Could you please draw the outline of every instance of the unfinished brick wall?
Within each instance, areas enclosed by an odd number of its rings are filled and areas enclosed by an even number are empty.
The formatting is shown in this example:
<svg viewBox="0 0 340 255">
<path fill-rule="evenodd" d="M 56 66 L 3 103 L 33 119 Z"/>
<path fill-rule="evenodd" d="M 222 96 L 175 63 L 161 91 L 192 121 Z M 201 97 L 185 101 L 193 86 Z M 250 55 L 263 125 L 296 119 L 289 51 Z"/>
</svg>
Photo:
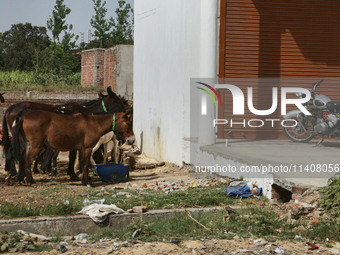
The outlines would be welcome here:
<svg viewBox="0 0 340 255">
<path fill-rule="evenodd" d="M 117 75 L 116 71 L 117 57 L 117 51 L 115 47 L 114 47 L 107 49 L 105 52 L 105 67 L 104 83 L 104 87 L 106 87 L 111 86 L 114 92 L 116 92 L 116 81 Z"/>
<path fill-rule="evenodd" d="M 82 68 L 81 77 L 82 87 L 94 86 L 100 88 L 108 88 L 110 85 L 113 91 L 131 101 L 133 100 L 133 45 L 117 45 L 107 49 L 94 49 L 82 51 Z"/>
<path fill-rule="evenodd" d="M 100 88 L 104 88 L 104 59 L 105 49 L 90 49 L 92 50 L 87 50 L 82 52 L 82 62 L 81 77 L 81 81 L 82 87 L 96 86 L 96 87 Z"/>
</svg>

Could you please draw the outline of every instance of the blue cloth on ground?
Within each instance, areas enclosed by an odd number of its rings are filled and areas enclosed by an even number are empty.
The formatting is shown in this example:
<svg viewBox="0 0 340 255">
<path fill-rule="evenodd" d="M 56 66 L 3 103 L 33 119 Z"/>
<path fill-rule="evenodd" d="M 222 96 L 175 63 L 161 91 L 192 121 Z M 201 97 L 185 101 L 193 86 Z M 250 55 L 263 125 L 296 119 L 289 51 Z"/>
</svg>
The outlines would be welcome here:
<svg viewBox="0 0 340 255">
<path fill-rule="evenodd" d="M 248 185 L 247 184 L 243 186 L 230 187 L 226 188 L 227 193 L 228 197 L 234 198 L 239 197 L 246 198 L 252 196 L 253 196 L 250 189 Z M 258 188 L 257 193 L 258 191 L 258 196 L 261 196 L 262 194 L 262 188 Z"/>
</svg>

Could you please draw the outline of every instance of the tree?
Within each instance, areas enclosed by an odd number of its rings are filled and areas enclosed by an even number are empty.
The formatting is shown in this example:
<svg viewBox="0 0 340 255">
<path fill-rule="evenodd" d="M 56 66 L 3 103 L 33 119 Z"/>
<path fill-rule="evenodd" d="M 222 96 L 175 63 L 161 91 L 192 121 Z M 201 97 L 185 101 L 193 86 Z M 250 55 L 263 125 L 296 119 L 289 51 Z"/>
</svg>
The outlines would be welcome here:
<svg viewBox="0 0 340 255">
<path fill-rule="evenodd" d="M 3 33 L 3 34 L 0 38 L 0 57 L 3 61 L 3 68 L 6 70 L 32 70 L 33 66 L 32 58 L 35 53 L 41 51 L 45 48 L 50 44 L 50 40 L 47 34 L 47 31 L 45 27 L 32 26 L 31 23 L 24 23 L 26 24 L 19 23 L 11 26 L 11 29 Z"/>
<path fill-rule="evenodd" d="M 112 32 L 112 39 L 114 44 L 133 44 L 133 19 L 132 17 L 132 21 L 129 20 L 130 16 L 130 11 L 133 17 L 133 10 L 130 5 L 131 4 L 125 4 L 127 3 L 123 0 L 119 0 L 118 2 L 119 6 L 120 7 L 116 9 L 116 14 L 117 16 L 115 21 L 112 17 L 110 21 L 114 29 Z"/>
<path fill-rule="evenodd" d="M 66 23 L 65 19 L 68 14 L 70 14 L 71 10 L 71 9 L 67 7 L 63 4 L 65 0 L 56 0 L 56 4 L 52 13 L 52 18 L 50 15 L 50 17 L 47 21 L 47 26 L 49 30 L 51 30 L 53 37 L 53 41 L 56 42 L 56 38 L 58 42 L 60 42 L 59 37 L 62 31 L 66 31 L 68 29 L 68 25 Z"/>
<path fill-rule="evenodd" d="M 112 24 L 106 19 L 105 18 L 107 12 L 107 8 L 105 8 L 106 2 L 105 0 L 102 4 L 101 0 L 92 0 L 94 4 L 95 15 L 93 15 L 90 22 L 91 26 L 95 29 L 94 34 L 99 40 L 99 47 L 102 48 L 103 46 L 103 42 L 107 39 L 109 38 L 109 32 L 112 28 Z"/>
</svg>

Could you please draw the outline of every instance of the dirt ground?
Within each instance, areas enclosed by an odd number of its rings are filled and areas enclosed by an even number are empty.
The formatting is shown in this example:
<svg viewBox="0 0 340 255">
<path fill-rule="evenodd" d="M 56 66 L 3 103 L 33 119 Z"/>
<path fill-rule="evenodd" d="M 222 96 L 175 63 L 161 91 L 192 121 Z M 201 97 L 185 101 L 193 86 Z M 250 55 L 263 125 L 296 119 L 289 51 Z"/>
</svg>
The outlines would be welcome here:
<svg viewBox="0 0 340 255">
<path fill-rule="evenodd" d="M 54 177 L 50 175 L 41 173 L 37 174 L 33 174 L 33 177 L 36 182 L 35 186 L 26 185 L 17 183 L 14 179 L 10 181 L 6 180 L 7 175 L 4 170 L 5 162 L 4 158 L 0 157 L 0 203 L 7 202 L 15 203 L 19 202 L 28 204 L 33 202 L 38 206 L 47 203 L 53 203 L 52 197 L 47 198 L 39 197 L 39 200 L 35 200 L 33 196 L 29 195 L 33 192 L 36 193 L 37 191 L 42 190 L 47 187 L 51 187 L 62 184 L 72 186 L 72 192 L 76 194 L 81 194 L 85 187 L 81 185 L 81 181 L 71 181 L 67 175 L 68 153 L 62 152 L 58 157 L 58 176 Z M 130 172 L 130 177 L 128 182 L 140 184 L 145 183 L 147 184 L 153 181 L 166 181 L 173 180 L 173 181 L 181 179 L 184 181 L 190 179 L 188 168 L 182 169 L 175 165 L 167 163 L 163 166 L 151 169 L 137 170 Z M 92 179 L 95 187 L 105 187 L 110 190 L 114 186 L 118 186 L 125 187 L 126 182 L 122 182 L 118 184 L 114 184 L 109 182 L 103 182 L 98 176 L 93 176 L 90 170 L 90 176 Z M 61 190 L 59 194 L 61 197 L 66 194 L 67 190 L 63 191 Z"/>
<path fill-rule="evenodd" d="M 233 240 L 194 240 L 184 241 L 177 244 L 171 243 L 169 239 L 162 242 L 138 242 L 135 244 L 126 244 L 122 245 L 124 242 L 117 240 L 113 240 L 102 242 L 95 242 L 90 244 L 78 242 L 70 242 L 64 245 L 69 249 L 64 254 L 131 254 L 232 254 L 279 254 L 274 251 L 279 248 L 284 250 L 284 254 L 312 254 L 318 251 L 309 251 L 306 242 L 299 241 L 293 242 L 278 241 L 264 244 L 265 245 L 256 245 L 255 239 L 250 238 L 244 239 L 236 236 Z M 37 199 L 32 193 L 38 190 L 42 190 L 47 187 L 56 186 L 60 184 L 71 185 L 73 193 L 80 194 L 84 188 L 79 181 L 70 181 L 66 173 L 68 153 L 61 153 L 58 160 L 59 175 L 54 177 L 44 174 L 35 174 L 34 178 L 37 183 L 35 187 L 25 185 L 12 182 L 9 185 L 5 180 L 6 175 L 4 169 L 4 159 L 0 157 L 0 204 L 6 202 L 14 203 L 19 202 L 29 204 L 34 202 L 37 206 L 53 202 L 53 197 L 46 198 L 40 197 Z M 170 164 L 165 164 L 164 166 L 151 169 L 131 171 L 129 182 L 138 184 L 149 183 L 153 181 L 186 180 L 190 180 L 190 176 L 188 167 L 180 168 L 178 166 Z M 102 182 L 98 177 L 94 177 L 94 183 L 96 187 L 106 187 L 109 189 L 115 186 L 125 186 L 124 182 L 118 184 L 106 183 Z M 324 254 L 332 254 L 329 248 L 319 246 L 319 250 Z M 60 254 L 60 251 L 54 249 L 39 254 Z M 113 246 L 116 241 L 120 243 L 118 247 Z M 62 197 L 64 192 L 70 191 L 58 191 Z M 27 252 L 26 254 L 38 254 L 36 253 Z"/>
<path fill-rule="evenodd" d="M 160 242 L 138 242 L 125 248 L 121 246 L 115 247 L 114 244 L 115 241 L 101 242 L 97 242 L 90 244 L 75 243 L 67 245 L 66 246 L 68 250 L 63 254 L 82 254 L 87 255 L 102 254 L 137 255 L 160 254 L 240 254 L 286 254 L 298 255 L 307 254 L 333 254 L 330 249 L 319 246 L 319 249 L 312 251 L 308 250 L 309 246 L 303 242 L 281 242 L 267 243 L 263 245 L 256 245 L 257 242 L 262 240 L 247 238 L 249 239 L 238 238 L 240 239 L 228 240 L 207 239 L 203 240 L 190 240 L 181 242 L 178 244 L 174 244 L 168 241 Z M 61 253 L 56 249 L 47 251 L 41 253 L 31 252 L 25 254 L 36 254 L 55 255 Z"/>
</svg>

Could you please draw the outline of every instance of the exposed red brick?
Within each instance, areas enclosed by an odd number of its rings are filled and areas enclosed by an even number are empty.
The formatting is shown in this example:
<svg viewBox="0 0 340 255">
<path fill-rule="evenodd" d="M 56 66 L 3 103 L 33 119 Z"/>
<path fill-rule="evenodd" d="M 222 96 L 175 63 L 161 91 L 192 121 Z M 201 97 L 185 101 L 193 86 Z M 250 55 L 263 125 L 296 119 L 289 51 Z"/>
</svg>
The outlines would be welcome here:
<svg viewBox="0 0 340 255">
<path fill-rule="evenodd" d="M 280 194 L 274 191 L 272 191 L 271 198 L 272 199 L 279 199 L 280 198 Z"/>
<path fill-rule="evenodd" d="M 299 194 L 303 194 L 308 188 L 303 187 L 293 186 L 291 189 L 292 192 L 295 193 Z"/>
</svg>

